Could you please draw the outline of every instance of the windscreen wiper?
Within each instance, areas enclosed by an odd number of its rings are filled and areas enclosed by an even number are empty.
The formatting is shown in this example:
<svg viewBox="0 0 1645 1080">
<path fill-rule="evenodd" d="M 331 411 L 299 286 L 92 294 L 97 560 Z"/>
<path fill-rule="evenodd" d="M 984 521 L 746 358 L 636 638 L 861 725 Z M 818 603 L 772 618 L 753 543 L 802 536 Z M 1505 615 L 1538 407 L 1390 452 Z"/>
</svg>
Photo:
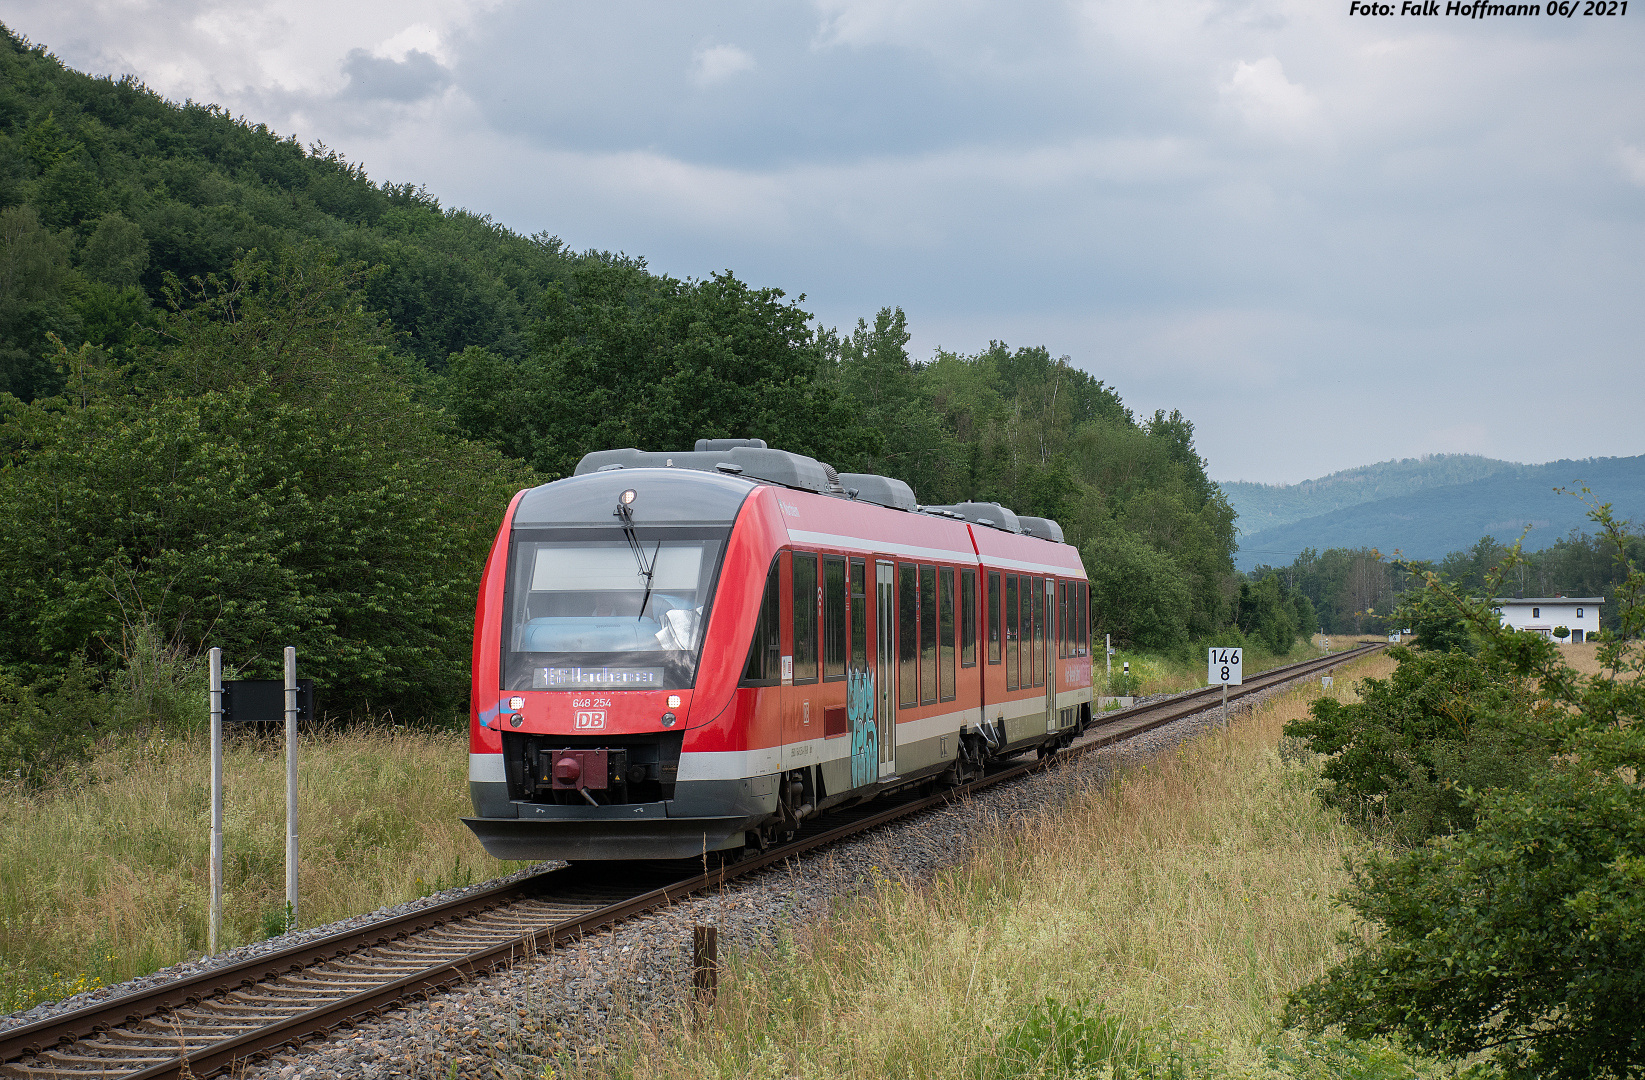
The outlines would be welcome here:
<svg viewBox="0 0 1645 1080">
<path fill-rule="evenodd" d="M 661 540 L 658 541 L 648 565 L 632 521 L 632 511 L 626 503 L 619 502 L 615 515 L 621 519 L 623 531 L 635 558 L 640 575 L 644 577 L 647 583 L 641 606 L 637 615 L 637 621 L 642 619 L 652 591 L 655 567 L 660 551 Z"/>
</svg>

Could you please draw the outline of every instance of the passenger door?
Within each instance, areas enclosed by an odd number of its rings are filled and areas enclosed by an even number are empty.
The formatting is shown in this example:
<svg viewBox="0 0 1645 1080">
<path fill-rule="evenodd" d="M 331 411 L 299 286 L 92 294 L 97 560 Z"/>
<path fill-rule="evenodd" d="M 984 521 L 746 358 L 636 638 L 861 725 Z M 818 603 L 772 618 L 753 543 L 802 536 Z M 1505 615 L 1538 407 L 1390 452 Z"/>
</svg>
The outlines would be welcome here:
<svg viewBox="0 0 1645 1080">
<path fill-rule="evenodd" d="M 876 706 L 879 749 L 879 777 L 895 775 L 896 703 L 896 628 L 895 565 L 888 561 L 878 561 L 876 565 Z"/>
<path fill-rule="evenodd" d="M 1045 704 L 1047 728 L 1048 733 L 1058 731 L 1058 711 L 1056 707 L 1056 664 L 1060 627 L 1056 625 L 1058 613 L 1056 598 L 1057 578 L 1048 576 L 1044 581 L 1044 602 L 1046 614 L 1042 633 L 1044 640 L 1045 687 L 1046 691 Z"/>
</svg>

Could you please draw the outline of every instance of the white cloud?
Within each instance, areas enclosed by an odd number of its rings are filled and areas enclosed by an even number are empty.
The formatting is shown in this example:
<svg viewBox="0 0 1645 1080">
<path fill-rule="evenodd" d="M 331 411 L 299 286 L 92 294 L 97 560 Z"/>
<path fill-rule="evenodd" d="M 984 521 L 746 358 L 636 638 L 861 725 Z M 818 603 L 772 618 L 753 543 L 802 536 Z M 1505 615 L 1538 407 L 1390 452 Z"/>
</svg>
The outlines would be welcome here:
<svg viewBox="0 0 1645 1080">
<path fill-rule="evenodd" d="M 744 50 L 732 44 L 719 44 L 698 49 L 692 57 L 692 78 L 697 85 L 706 87 L 724 82 L 741 73 L 753 70 L 757 66 L 754 58 Z"/>
<path fill-rule="evenodd" d="M 1320 106 L 1307 89 L 1287 79 L 1281 62 L 1275 56 L 1268 56 L 1253 62 L 1236 61 L 1229 76 L 1220 89 L 1224 98 L 1250 127 L 1261 132 L 1285 136 L 1305 135 L 1316 129 Z"/>
<path fill-rule="evenodd" d="M 1634 185 L 1645 187 L 1645 149 L 1627 144 L 1623 144 L 1618 147 L 1616 156 L 1624 174 Z"/>
</svg>

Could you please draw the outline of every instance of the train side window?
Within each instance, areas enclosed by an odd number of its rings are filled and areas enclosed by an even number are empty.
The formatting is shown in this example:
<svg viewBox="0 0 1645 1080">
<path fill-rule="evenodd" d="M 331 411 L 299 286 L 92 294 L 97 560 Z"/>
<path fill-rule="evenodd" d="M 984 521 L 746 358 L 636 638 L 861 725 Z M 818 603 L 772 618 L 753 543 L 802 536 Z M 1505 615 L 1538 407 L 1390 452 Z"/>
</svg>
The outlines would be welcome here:
<svg viewBox="0 0 1645 1080">
<path fill-rule="evenodd" d="M 1077 597 L 1075 617 L 1077 621 L 1080 645 L 1080 655 L 1089 655 L 1090 623 L 1088 605 L 1088 583 L 1080 580 L 1076 585 Z"/>
<path fill-rule="evenodd" d="M 864 559 L 852 558 L 849 565 L 850 611 L 851 671 L 867 671 L 867 646 L 868 618 L 866 608 L 866 572 Z"/>
<path fill-rule="evenodd" d="M 843 678 L 846 670 L 847 630 L 846 622 L 847 602 L 846 561 L 842 558 L 825 556 L 823 560 L 823 651 L 823 678 L 827 680 Z"/>
<path fill-rule="evenodd" d="M 920 566 L 920 680 L 922 705 L 934 703 L 938 700 L 937 629 L 937 606 L 938 596 L 936 567 L 931 566 Z"/>
<path fill-rule="evenodd" d="M 1007 575 L 1005 579 L 1005 638 L 1007 690 L 1018 689 L 1019 658 L 1020 647 L 1019 632 L 1019 595 L 1017 575 Z"/>
<path fill-rule="evenodd" d="M 1039 687 L 1044 685 L 1046 672 L 1047 624 L 1047 610 L 1045 580 L 1032 578 L 1033 590 L 1034 634 L 1034 686 Z"/>
<path fill-rule="evenodd" d="M 918 654 L 917 567 L 911 564 L 898 564 L 898 693 L 899 707 L 911 707 L 918 704 Z"/>
<path fill-rule="evenodd" d="M 1067 637 L 1069 622 L 1067 604 L 1068 583 L 1059 579 L 1056 583 L 1057 593 L 1056 616 L 1056 654 L 1059 659 L 1069 657 Z"/>
<path fill-rule="evenodd" d="M 941 567 L 939 571 L 940 589 L 940 602 L 938 643 L 939 698 L 944 701 L 953 700 L 956 696 L 955 595 L 955 570 L 951 567 Z"/>
<path fill-rule="evenodd" d="M 778 560 L 774 558 L 765 586 L 762 601 L 741 685 L 775 685 L 780 683 L 780 661 L 781 657 Z"/>
<path fill-rule="evenodd" d="M 814 683 L 817 678 L 818 648 L 818 564 L 816 554 L 796 553 L 792 555 L 793 643 L 794 650 L 793 671 L 793 684 Z"/>
<path fill-rule="evenodd" d="M 960 572 L 960 606 L 961 610 L 960 633 L 960 662 L 962 667 L 975 667 L 977 660 L 976 585 L 975 570 L 965 569 Z"/>
<path fill-rule="evenodd" d="M 1075 582 L 1069 582 L 1067 587 L 1068 655 L 1073 658 L 1081 655 L 1081 648 L 1078 617 L 1077 586 Z"/>
<path fill-rule="evenodd" d="M 1001 639 L 1001 624 L 1003 613 L 1001 602 L 1001 574 L 996 571 L 990 571 L 987 578 L 988 590 L 985 618 L 988 637 L 988 663 L 992 665 L 1001 663 L 1002 658 Z"/>
</svg>

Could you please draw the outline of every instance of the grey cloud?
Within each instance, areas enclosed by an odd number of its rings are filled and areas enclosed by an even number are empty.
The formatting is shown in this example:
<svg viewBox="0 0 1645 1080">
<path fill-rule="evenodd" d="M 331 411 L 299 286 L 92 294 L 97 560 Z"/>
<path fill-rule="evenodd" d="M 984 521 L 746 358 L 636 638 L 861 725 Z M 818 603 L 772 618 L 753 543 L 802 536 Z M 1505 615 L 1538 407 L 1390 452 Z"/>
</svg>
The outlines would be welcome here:
<svg viewBox="0 0 1645 1080">
<path fill-rule="evenodd" d="M 349 52 L 341 68 L 350 81 L 339 97 L 353 100 L 410 103 L 435 95 L 446 88 L 451 82 L 451 73 L 430 54 L 417 50 L 410 50 L 402 62 L 373 56 L 363 49 L 356 48 Z"/>
</svg>

